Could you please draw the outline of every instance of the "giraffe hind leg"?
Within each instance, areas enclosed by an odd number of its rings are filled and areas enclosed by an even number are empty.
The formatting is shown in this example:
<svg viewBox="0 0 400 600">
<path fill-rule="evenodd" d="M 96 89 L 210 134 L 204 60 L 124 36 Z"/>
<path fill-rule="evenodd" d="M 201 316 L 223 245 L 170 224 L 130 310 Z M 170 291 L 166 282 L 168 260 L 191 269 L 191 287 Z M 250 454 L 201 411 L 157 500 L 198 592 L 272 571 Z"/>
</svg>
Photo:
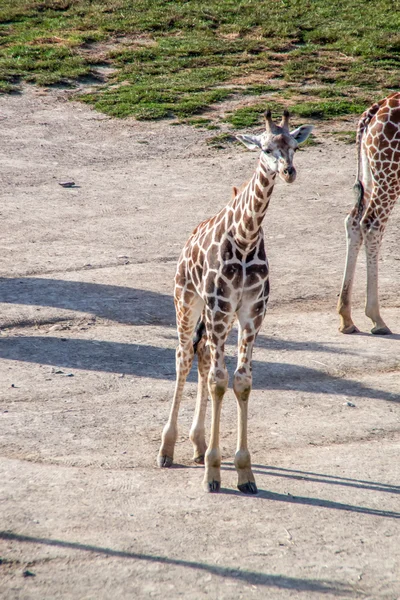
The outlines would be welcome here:
<svg viewBox="0 0 400 600">
<path fill-rule="evenodd" d="M 190 436 L 194 449 L 194 454 L 193 459 L 196 464 L 204 464 L 205 456 L 207 447 L 205 439 L 205 420 L 208 397 L 208 376 L 210 368 L 210 353 L 209 348 L 206 342 L 206 336 L 202 336 L 197 343 L 196 347 L 198 358 L 198 388 L 195 412 L 192 426 L 190 432 Z"/>
<path fill-rule="evenodd" d="M 372 187 L 372 175 L 366 149 L 361 141 L 360 156 L 360 172 L 359 177 L 356 181 L 353 188 L 356 198 L 355 206 L 345 220 L 345 224 L 347 243 L 346 259 L 342 285 L 337 306 L 340 319 L 339 331 L 345 334 L 358 333 L 359 331 L 352 320 L 351 311 L 351 305 L 352 293 L 355 271 L 360 248 L 363 242 L 363 238 L 360 223 L 364 213 L 370 202 Z"/>
<path fill-rule="evenodd" d="M 180 404 L 182 397 L 184 386 L 192 365 L 194 353 L 193 344 L 193 334 L 202 309 L 203 304 L 201 300 L 198 296 L 191 293 L 188 297 L 188 302 L 184 301 L 185 297 L 183 293 L 180 298 L 176 299 L 177 319 L 178 326 L 177 326 L 179 342 L 176 352 L 176 381 L 173 399 L 168 420 L 163 430 L 161 444 L 157 459 L 157 463 L 159 467 L 163 468 L 172 466 L 175 446 L 178 434 L 177 422 Z"/>
<path fill-rule="evenodd" d="M 347 248 L 345 268 L 344 272 L 342 285 L 338 303 L 338 311 L 340 318 L 340 325 L 339 329 L 342 333 L 349 334 L 359 331 L 352 320 L 351 311 L 351 301 L 353 284 L 356 265 L 359 252 L 362 242 L 362 236 L 357 208 L 354 208 L 345 221 Z"/>
<path fill-rule="evenodd" d="M 391 335 L 391 331 L 382 318 L 380 313 L 378 287 L 378 261 L 380 248 L 386 222 L 381 219 L 380 227 L 375 226 L 376 219 L 374 210 L 371 206 L 366 212 L 361 222 L 361 228 L 364 239 L 367 262 L 367 294 L 365 312 L 367 317 L 372 320 L 373 326 L 370 332 L 375 335 Z M 374 198 L 378 196 L 378 191 L 374 190 Z M 381 196 L 385 195 L 381 193 Z"/>
</svg>

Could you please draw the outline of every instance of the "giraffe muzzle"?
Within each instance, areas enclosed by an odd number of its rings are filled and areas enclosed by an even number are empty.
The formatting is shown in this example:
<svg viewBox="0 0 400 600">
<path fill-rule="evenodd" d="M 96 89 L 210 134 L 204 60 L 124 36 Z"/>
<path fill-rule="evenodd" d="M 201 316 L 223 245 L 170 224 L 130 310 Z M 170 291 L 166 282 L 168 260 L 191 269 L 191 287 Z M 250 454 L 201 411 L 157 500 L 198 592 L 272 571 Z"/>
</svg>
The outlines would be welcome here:
<svg viewBox="0 0 400 600">
<path fill-rule="evenodd" d="M 280 174 L 283 180 L 288 183 L 293 183 L 296 178 L 296 170 L 293 166 L 289 166 L 282 170 Z"/>
</svg>

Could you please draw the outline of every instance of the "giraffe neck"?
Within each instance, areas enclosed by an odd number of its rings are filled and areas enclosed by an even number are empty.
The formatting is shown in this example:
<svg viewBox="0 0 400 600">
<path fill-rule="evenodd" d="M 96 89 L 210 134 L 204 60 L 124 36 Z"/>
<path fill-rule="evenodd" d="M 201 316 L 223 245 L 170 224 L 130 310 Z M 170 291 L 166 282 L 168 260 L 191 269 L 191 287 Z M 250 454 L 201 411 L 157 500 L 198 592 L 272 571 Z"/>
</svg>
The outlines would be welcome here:
<svg viewBox="0 0 400 600">
<path fill-rule="evenodd" d="M 258 166 L 252 178 L 244 189 L 234 199 L 231 204 L 234 214 L 234 234 L 235 238 L 241 246 L 248 246 L 252 247 L 257 240 L 262 223 L 269 204 L 270 197 L 272 193 L 275 181 L 276 173 L 269 170 L 260 157 Z"/>
</svg>

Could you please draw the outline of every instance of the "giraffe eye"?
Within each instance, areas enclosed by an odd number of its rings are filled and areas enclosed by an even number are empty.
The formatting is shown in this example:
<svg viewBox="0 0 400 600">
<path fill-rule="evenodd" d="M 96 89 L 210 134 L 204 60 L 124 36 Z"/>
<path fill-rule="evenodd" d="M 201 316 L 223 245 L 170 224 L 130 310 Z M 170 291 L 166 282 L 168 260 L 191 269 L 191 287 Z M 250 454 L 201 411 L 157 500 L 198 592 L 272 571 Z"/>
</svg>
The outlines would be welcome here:
<svg viewBox="0 0 400 600">
<path fill-rule="evenodd" d="M 267 149 L 266 150 L 265 148 L 264 153 L 269 154 L 271 154 L 271 150 Z"/>
</svg>

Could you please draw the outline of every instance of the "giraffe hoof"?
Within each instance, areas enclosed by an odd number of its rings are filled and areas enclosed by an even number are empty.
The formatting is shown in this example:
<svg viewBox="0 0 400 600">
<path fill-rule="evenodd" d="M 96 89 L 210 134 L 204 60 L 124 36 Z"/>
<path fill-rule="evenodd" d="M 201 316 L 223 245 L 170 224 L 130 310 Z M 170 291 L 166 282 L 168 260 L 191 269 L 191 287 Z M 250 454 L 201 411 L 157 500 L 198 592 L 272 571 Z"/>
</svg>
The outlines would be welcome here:
<svg viewBox="0 0 400 600">
<path fill-rule="evenodd" d="M 388 327 L 384 326 L 385 327 L 374 327 L 371 331 L 372 334 L 375 335 L 391 335 L 392 333 L 390 329 Z"/>
<path fill-rule="evenodd" d="M 206 485 L 206 491 L 210 493 L 216 493 L 220 491 L 220 482 L 216 480 L 212 480 L 211 482 L 207 482 Z"/>
<path fill-rule="evenodd" d="M 196 464 L 203 465 L 205 464 L 205 456 L 203 453 L 202 455 L 194 456 L 193 459 Z"/>
<path fill-rule="evenodd" d="M 250 481 L 243 484 L 238 484 L 238 488 L 241 492 L 245 494 L 254 495 L 258 493 L 258 490 L 256 485 L 255 482 L 250 482 Z"/>
<path fill-rule="evenodd" d="M 158 455 L 157 459 L 157 463 L 158 467 L 163 468 L 168 468 L 172 466 L 173 462 L 173 458 L 166 455 Z"/>
<path fill-rule="evenodd" d="M 346 334 L 359 333 L 359 329 L 353 324 L 350 325 L 346 327 L 340 327 L 339 330 L 341 333 Z"/>
</svg>

